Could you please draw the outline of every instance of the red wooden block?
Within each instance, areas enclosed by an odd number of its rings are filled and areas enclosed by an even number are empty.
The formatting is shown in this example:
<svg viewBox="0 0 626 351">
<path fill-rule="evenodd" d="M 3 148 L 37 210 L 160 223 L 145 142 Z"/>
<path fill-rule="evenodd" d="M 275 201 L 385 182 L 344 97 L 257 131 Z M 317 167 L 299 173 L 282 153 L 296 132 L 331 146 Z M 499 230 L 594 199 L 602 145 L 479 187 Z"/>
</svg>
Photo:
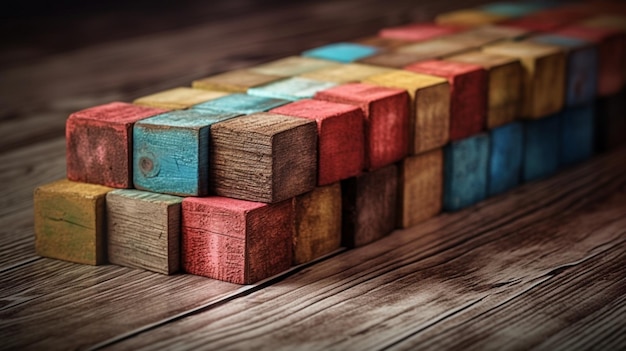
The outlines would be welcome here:
<svg viewBox="0 0 626 351">
<path fill-rule="evenodd" d="M 409 110 L 409 96 L 405 90 L 378 86 L 367 84 L 354 83 L 342 85 L 318 92 L 315 97 L 316 99 L 353 105 L 360 107 L 365 115 L 365 167 L 371 170 L 385 166 L 400 160 L 406 156 L 408 152 Z"/>
<path fill-rule="evenodd" d="M 363 112 L 358 107 L 354 106 L 323 101 L 305 99 L 273 109 L 269 112 L 315 120 L 318 127 L 318 186 L 327 185 L 360 174 L 364 167 L 364 119 Z"/>
<path fill-rule="evenodd" d="M 440 25 L 430 22 L 424 22 L 422 23 L 416 23 L 402 26 L 386 28 L 379 31 L 379 36 L 386 38 L 391 38 L 415 42 L 424 41 L 466 30 L 464 28 L 455 26 Z"/>
<path fill-rule="evenodd" d="M 417 73 L 428 74 L 445 78 L 449 81 L 451 91 L 450 102 L 450 140 L 457 140 L 465 138 L 478 133 L 484 129 L 487 106 L 487 71 L 482 67 L 477 65 L 459 62 L 431 60 L 417 63 L 405 67 L 406 70 L 412 71 Z"/>
<path fill-rule="evenodd" d="M 239 284 L 251 284 L 286 270 L 290 267 L 292 260 L 292 237 L 294 233 L 294 224 L 293 199 L 286 200 L 275 204 L 267 204 L 214 196 L 202 198 L 185 198 L 182 203 L 182 268 L 189 273 Z"/>
<path fill-rule="evenodd" d="M 167 111 L 159 108 L 146 107 L 120 102 L 113 102 L 72 113 L 66 123 L 66 146 L 67 178 L 74 181 L 99 184 L 117 188 L 132 188 L 132 132 L 133 124 L 139 120 L 160 114 Z"/>
</svg>

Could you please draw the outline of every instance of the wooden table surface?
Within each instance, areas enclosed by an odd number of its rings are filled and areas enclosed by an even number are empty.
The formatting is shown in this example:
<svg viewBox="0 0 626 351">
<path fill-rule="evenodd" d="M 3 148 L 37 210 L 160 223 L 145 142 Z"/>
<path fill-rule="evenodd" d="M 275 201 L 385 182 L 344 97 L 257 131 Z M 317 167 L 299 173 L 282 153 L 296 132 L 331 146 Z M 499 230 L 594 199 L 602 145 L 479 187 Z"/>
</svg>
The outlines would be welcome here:
<svg viewBox="0 0 626 351">
<path fill-rule="evenodd" d="M 24 9 L 0 23 L 3 38 L 0 58 L 0 349 L 265 349 L 269 350 L 460 349 L 626 349 L 626 149 L 613 150 L 543 181 L 531 183 L 460 212 L 443 214 L 411 229 L 398 231 L 374 244 L 336 254 L 252 286 L 240 286 L 191 275 L 168 276 L 111 265 L 92 267 L 41 258 L 34 253 L 32 193 L 35 186 L 65 177 L 64 122 L 70 112 L 114 100 L 129 101 L 138 96 L 181 85 L 189 85 L 193 79 L 298 53 L 313 46 L 374 34 L 380 27 L 431 18 L 435 13 L 481 2 L 448 1 L 356 0 L 324 2 L 273 1 L 269 6 L 241 0 L 213 4 L 196 1 L 126 7 L 121 3 L 102 8 L 25 15 Z"/>
</svg>

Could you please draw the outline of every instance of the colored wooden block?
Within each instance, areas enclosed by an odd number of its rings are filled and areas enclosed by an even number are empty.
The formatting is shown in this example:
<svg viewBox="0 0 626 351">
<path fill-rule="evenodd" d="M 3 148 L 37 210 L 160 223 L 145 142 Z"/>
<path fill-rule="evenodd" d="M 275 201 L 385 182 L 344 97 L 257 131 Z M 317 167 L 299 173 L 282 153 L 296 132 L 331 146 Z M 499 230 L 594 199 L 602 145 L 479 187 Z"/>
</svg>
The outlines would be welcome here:
<svg viewBox="0 0 626 351">
<path fill-rule="evenodd" d="M 139 98 L 133 101 L 134 104 L 139 105 L 160 108 L 175 110 L 184 109 L 188 108 L 194 105 L 224 96 L 228 94 L 226 92 L 210 91 L 185 87 L 179 87 Z"/>
<path fill-rule="evenodd" d="M 293 203 L 291 199 L 275 204 L 266 204 L 221 197 L 208 197 L 204 198 L 185 198 L 182 203 L 182 266 L 184 271 L 193 274 L 238 284 L 252 284 L 288 269 L 292 262 L 292 240 L 294 232 L 294 218 Z"/>
<path fill-rule="evenodd" d="M 274 61 L 250 68 L 249 70 L 258 73 L 269 75 L 285 77 L 291 77 L 323 68 L 341 65 L 339 63 L 332 61 L 300 56 L 292 56 Z"/>
<path fill-rule="evenodd" d="M 172 274 L 178 272 L 180 268 L 180 247 L 181 203 L 183 198 L 174 196 L 154 193 L 131 189 L 121 189 L 109 192 L 106 196 L 107 220 L 108 234 L 107 238 L 108 258 L 110 263 L 133 268 L 148 270 L 164 274 Z"/>
<path fill-rule="evenodd" d="M 522 102 L 522 93 L 523 71 L 520 60 L 514 57 L 490 54 L 477 51 L 470 52 L 448 57 L 446 61 L 460 62 L 478 65 L 482 67 L 486 70 L 488 78 L 486 125 L 487 129 L 491 129 L 512 122 L 519 116 Z"/>
<path fill-rule="evenodd" d="M 503 193 L 519 185 L 522 169 L 524 142 L 524 125 L 520 122 L 513 122 L 490 130 L 490 145 L 487 196 L 493 196 Z"/>
<path fill-rule="evenodd" d="M 626 14 L 619 15 L 611 14 L 613 15 L 606 14 L 592 17 L 585 20 L 579 24 L 590 27 L 607 28 L 620 29 L 618 30 L 626 31 Z"/>
<path fill-rule="evenodd" d="M 66 150 L 67 176 L 70 180 L 104 185 L 117 188 L 132 188 L 132 128 L 134 123 L 142 119 L 165 112 L 167 110 L 138 106 L 121 102 L 113 102 L 108 104 L 93 107 L 73 113 L 69 117 L 66 123 Z"/>
<path fill-rule="evenodd" d="M 319 92 L 315 95 L 316 99 L 358 106 L 363 112 L 365 119 L 365 168 L 372 170 L 397 162 L 406 156 L 408 151 L 409 107 L 410 98 L 405 90 L 358 83 L 353 83 L 339 86 Z"/>
<path fill-rule="evenodd" d="M 485 69 L 477 65 L 459 62 L 431 60 L 418 63 L 405 67 L 405 69 L 416 73 L 438 76 L 448 80 L 450 87 L 450 130 L 449 137 L 451 141 L 462 139 L 480 132 L 485 128 L 485 118 L 487 110 L 487 74 Z"/>
<path fill-rule="evenodd" d="M 320 81 L 306 78 L 296 77 L 292 77 L 265 85 L 249 89 L 248 94 L 257 96 L 294 101 L 302 99 L 312 98 L 317 92 L 337 85 L 337 83 Z"/>
<path fill-rule="evenodd" d="M 441 147 L 449 141 L 450 107 L 450 86 L 446 79 L 429 75 L 418 74 L 401 70 L 370 77 L 362 81 L 365 83 L 406 90 L 411 98 L 410 104 L 409 127 L 409 154 L 416 154 Z"/>
<path fill-rule="evenodd" d="M 520 59 L 524 72 L 523 95 L 521 116 L 527 118 L 541 118 L 557 112 L 563 107 L 565 98 L 565 83 L 566 59 L 564 51 L 558 47 L 526 42 L 503 42 L 483 47 L 482 52 L 513 57 Z"/>
<path fill-rule="evenodd" d="M 106 229 L 105 194 L 114 189 L 105 186 L 74 182 L 67 180 L 62 180 L 37 187 L 34 192 L 34 224 L 36 253 L 41 256 L 83 264 L 98 265 L 106 263 Z"/>
<path fill-rule="evenodd" d="M 495 3 L 491 3 L 481 6 L 480 9 L 487 12 L 512 18 L 522 17 L 547 8 L 554 6 L 553 4 L 542 2 L 497 2 Z"/>
<path fill-rule="evenodd" d="M 595 118 L 593 104 L 589 104 L 565 109 L 559 114 L 560 122 L 560 165 L 571 165 L 588 159 L 593 155 L 594 149 L 594 120 Z"/>
<path fill-rule="evenodd" d="M 134 142 L 133 163 L 134 167 L 133 180 L 136 188 L 154 192 L 185 196 L 203 196 L 208 194 L 209 143 L 210 133 L 210 127 L 214 124 L 239 115 L 235 113 L 225 112 L 199 112 L 195 110 L 175 111 L 163 114 L 140 121 L 135 124 L 133 132 Z"/>
<path fill-rule="evenodd" d="M 524 151 L 524 158 L 522 176 L 522 180 L 526 182 L 544 178 L 553 174 L 558 170 L 559 162 L 559 130 L 559 115 L 557 114 L 548 117 L 536 120 L 524 121 L 525 134 Z"/>
<path fill-rule="evenodd" d="M 374 171 L 365 173 L 359 176 L 342 181 L 342 215 L 343 245 L 350 248 L 362 246 L 379 239 L 391 233 L 396 228 L 398 190 L 397 183 L 398 171 L 396 165 L 391 165 Z"/>
<path fill-rule="evenodd" d="M 437 24 L 444 25 L 456 26 L 473 27 L 497 23 L 510 18 L 509 16 L 498 14 L 477 9 L 466 9 L 462 10 L 458 10 L 440 14 L 435 17 L 435 21 Z"/>
<path fill-rule="evenodd" d="M 215 91 L 236 92 L 245 93 L 250 88 L 270 83 L 284 78 L 283 77 L 274 75 L 265 74 L 246 69 L 240 69 L 226 72 L 205 78 L 193 81 L 192 87 L 196 89 L 201 89 Z"/>
<path fill-rule="evenodd" d="M 443 187 L 443 154 L 442 149 L 437 149 L 417 155 L 407 157 L 400 163 L 398 184 L 399 188 L 399 226 L 402 228 L 407 228 L 415 225 L 438 214 L 442 210 Z"/>
<path fill-rule="evenodd" d="M 458 32 L 463 30 L 463 28 L 452 26 L 448 26 L 427 22 L 415 23 L 401 26 L 386 28 L 379 31 L 379 36 L 385 38 L 389 38 L 415 42 L 429 40 Z"/>
<path fill-rule="evenodd" d="M 375 75 L 392 72 L 394 69 L 371 65 L 355 63 L 348 64 L 335 67 L 325 68 L 300 75 L 300 77 L 322 81 L 338 83 L 354 83 Z"/>
<path fill-rule="evenodd" d="M 516 40 L 529 35 L 530 31 L 520 28 L 495 25 L 486 25 L 484 26 L 477 27 L 445 37 L 445 41 L 454 41 L 462 43 L 468 48 L 478 49 L 483 46 L 501 41 L 510 40 Z"/>
<path fill-rule="evenodd" d="M 364 116 L 360 108 L 350 105 L 307 99 L 273 109 L 271 112 L 284 115 L 314 120 L 317 124 L 318 138 L 318 147 L 317 184 L 321 186 L 333 183 L 360 174 L 364 168 L 365 152 Z"/>
<path fill-rule="evenodd" d="M 421 57 L 420 61 L 436 59 L 460 53 L 474 48 L 463 41 L 446 40 L 448 38 L 441 38 L 443 39 L 438 39 L 420 42 L 401 47 L 396 51 L 402 53 L 408 53 Z"/>
<path fill-rule="evenodd" d="M 626 142 L 626 89 L 622 89 L 621 93 L 605 97 L 599 97 L 596 101 L 595 107 L 596 113 L 595 128 L 595 149 L 600 152 L 603 152 L 625 144 Z"/>
<path fill-rule="evenodd" d="M 246 200 L 271 203 L 278 202 L 310 191 L 315 187 L 317 170 L 317 136 L 315 123 L 308 120 L 269 113 L 259 113 L 233 119 L 213 125 L 211 129 L 211 142 L 210 157 L 211 161 L 210 176 L 213 192 L 218 195 Z"/>
<path fill-rule="evenodd" d="M 342 204 L 340 183 L 336 183 L 322 187 L 319 187 L 308 193 L 296 197 L 294 201 L 295 209 L 295 235 L 293 239 L 293 253 L 294 265 L 306 263 L 330 253 L 340 248 L 341 244 L 342 233 L 341 222 L 342 224 L 341 208 Z"/>
<path fill-rule="evenodd" d="M 488 169 L 489 155 L 489 136 L 486 134 L 480 134 L 468 138 L 452 142 L 444 148 L 444 186 L 443 209 L 447 211 L 456 211 L 468 207 L 485 199 L 487 195 Z"/>
<path fill-rule="evenodd" d="M 196 105 L 192 107 L 194 110 L 205 111 L 218 111 L 235 113 L 240 114 L 251 114 L 261 112 L 265 112 L 273 108 L 289 103 L 291 101 L 287 100 L 263 97 L 239 93 L 235 93 L 227 96 Z"/>
<path fill-rule="evenodd" d="M 560 28 L 567 25 L 570 21 L 564 21 L 560 19 L 556 18 L 533 18 L 523 17 L 504 21 L 499 23 L 499 25 L 509 27 L 522 29 L 530 32 L 539 33 L 551 32 Z"/>
<path fill-rule="evenodd" d="M 422 54 L 392 51 L 390 52 L 383 52 L 357 61 L 360 63 L 394 69 L 401 69 L 406 66 L 413 63 L 429 59 L 433 57 L 430 53 Z"/>
<path fill-rule="evenodd" d="M 368 36 L 370 37 L 365 37 L 352 40 L 352 42 L 364 45 L 373 46 L 379 48 L 383 50 L 393 50 L 406 45 L 413 43 L 412 41 L 403 40 L 399 39 L 389 38 L 378 36 Z"/>
<path fill-rule="evenodd" d="M 340 62 L 345 63 L 349 63 L 354 61 L 374 54 L 380 50 L 376 47 L 355 43 L 343 42 L 341 43 L 336 43 L 330 44 L 309 50 L 303 52 L 302 56 Z"/>
</svg>

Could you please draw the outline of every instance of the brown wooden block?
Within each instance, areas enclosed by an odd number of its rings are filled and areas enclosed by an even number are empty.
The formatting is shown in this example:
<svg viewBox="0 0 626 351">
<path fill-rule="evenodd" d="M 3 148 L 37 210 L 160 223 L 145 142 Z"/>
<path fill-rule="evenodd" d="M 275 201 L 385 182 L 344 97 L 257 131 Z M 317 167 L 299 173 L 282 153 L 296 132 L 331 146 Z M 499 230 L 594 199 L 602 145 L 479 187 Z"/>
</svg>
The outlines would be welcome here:
<svg viewBox="0 0 626 351">
<path fill-rule="evenodd" d="M 472 27 L 479 26 L 501 22 L 509 18 L 508 16 L 488 12 L 477 9 L 464 9 L 440 14 L 435 17 L 435 21 L 437 24 L 444 25 L 461 26 Z"/>
<path fill-rule="evenodd" d="M 355 63 L 351 63 L 340 66 L 324 68 L 303 74 L 299 76 L 305 78 L 328 82 L 343 83 L 354 83 L 375 75 L 391 72 L 394 70 L 393 69 L 371 65 Z"/>
<path fill-rule="evenodd" d="M 456 26 L 448 26 L 427 22 L 421 23 L 414 23 L 406 25 L 394 27 L 385 28 L 379 31 L 379 36 L 385 38 L 389 38 L 415 42 L 428 40 L 452 34 L 463 30 L 463 28 Z"/>
<path fill-rule="evenodd" d="M 240 69 L 219 74 L 209 77 L 193 81 L 192 88 L 214 91 L 237 92 L 245 93 L 250 88 L 259 86 L 273 82 L 283 78 L 284 77 L 265 74 L 246 69 Z"/>
<path fill-rule="evenodd" d="M 258 73 L 269 75 L 284 77 L 291 77 L 323 68 L 330 67 L 337 67 L 341 65 L 340 63 L 332 61 L 314 58 L 298 56 L 292 56 L 274 61 L 250 68 L 249 70 Z"/>
<path fill-rule="evenodd" d="M 61 180 L 35 188 L 34 193 L 34 223 L 36 251 L 38 255 L 83 264 L 97 265 L 106 263 L 106 243 L 105 194 L 114 189 L 105 186 L 74 182 L 67 180 Z"/>
<path fill-rule="evenodd" d="M 386 50 L 393 50 L 406 45 L 413 43 L 413 41 L 402 40 L 400 39 L 389 38 L 378 36 L 371 36 L 357 39 L 352 41 L 352 42 L 360 44 L 374 46 Z"/>
<path fill-rule="evenodd" d="M 453 40 L 447 40 L 447 38 L 425 41 L 401 47 L 396 52 L 412 54 L 419 56 L 424 60 L 443 58 L 443 57 L 455 54 L 461 53 L 461 52 L 473 49 L 474 48 L 463 41 Z"/>
<path fill-rule="evenodd" d="M 130 189 L 121 189 L 109 192 L 106 196 L 107 220 L 108 235 L 107 240 L 108 256 L 109 262 L 118 265 L 148 270 L 164 274 L 172 274 L 180 270 L 180 222 L 182 197 L 173 196 Z"/>
<path fill-rule="evenodd" d="M 362 82 L 406 90 L 411 98 L 409 121 L 409 154 L 415 154 L 443 146 L 449 139 L 450 107 L 450 86 L 446 79 L 429 75 L 425 75 L 404 71 L 395 71 L 390 73 L 373 76 Z"/>
<path fill-rule="evenodd" d="M 218 195 L 253 201 L 273 203 L 302 194 L 315 188 L 317 169 L 317 130 L 315 122 L 309 120 L 270 113 L 259 113 L 236 118 L 213 125 L 211 131 L 210 165 L 209 169 L 211 190 Z"/>
<path fill-rule="evenodd" d="M 399 226 L 403 228 L 407 228 L 415 225 L 438 214 L 442 210 L 443 188 L 443 154 L 442 149 L 436 149 L 419 155 L 407 157 L 400 163 L 398 184 L 399 188 L 398 194 L 399 204 Z"/>
<path fill-rule="evenodd" d="M 133 101 L 134 104 L 139 105 L 153 107 L 176 110 L 181 109 L 185 109 L 197 104 L 228 95 L 229 93 L 213 91 L 209 91 L 184 87 L 178 87 L 139 98 Z"/>
<path fill-rule="evenodd" d="M 584 26 L 602 28 L 611 28 L 626 31 L 626 14 L 620 15 L 608 15 L 604 15 L 596 16 L 583 20 L 580 24 Z"/>
<path fill-rule="evenodd" d="M 487 25 L 474 28 L 445 37 L 445 41 L 455 41 L 463 43 L 469 48 L 473 48 L 478 49 L 483 46 L 506 40 L 515 40 L 520 39 L 530 34 L 530 31 L 520 28 L 495 25 Z"/>
<path fill-rule="evenodd" d="M 389 52 L 384 52 L 361 59 L 356 62 L 360 63 L 393 69 L 401 69 L 410 64 L 432 58 L 431 53 L 422 54 L 403 52 L 391 51 Z"/>
<path fill-rule="evenodd" d="M 323 187 L 319 187 L 308 193 L 296 197 L 294 201 L 295 209 L 295 222 L 296 224 L 293 242 L 293 252 L 294 265 L 302 264 L 323 256 L 337 250 L 341 245 L 341 204 L 341 188 L 340 183 L 335 183 Z"/>
</svg>

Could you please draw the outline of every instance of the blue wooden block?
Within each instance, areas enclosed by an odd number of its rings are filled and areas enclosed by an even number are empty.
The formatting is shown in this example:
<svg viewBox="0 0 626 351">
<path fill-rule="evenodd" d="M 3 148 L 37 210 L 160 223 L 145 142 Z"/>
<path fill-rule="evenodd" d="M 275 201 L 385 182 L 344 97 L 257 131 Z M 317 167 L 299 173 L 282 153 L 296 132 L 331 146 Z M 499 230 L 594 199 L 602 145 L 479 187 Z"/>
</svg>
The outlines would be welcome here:
<svg viewBox="0 0 626 351">
<path fill-rule="evenodd" d="M 522 180 L 526 182 L 546 177 L 552 175 L 558 170 L 559 162 L 559 126 L 560 116 L 556 114 L 548 117 L 536 120 L 524 121 L 524 159 L 522 176 Z"/>
<path fill-rule="evenodd" d="M 593 155 L 594 145 L 594 108 L 592 104 L 570 108 L 566 109 L 559 114 L 561 131 L 560 146 L 560 161 L 561 165 L 569 165 L 586 160 Z"/>
<path fill-rule="evenodd" d="M 493 14 L 506 16 L 515 18 L 518 17 L 522 17 L 541 10 L 554 6 L 555 5 L 548 2 L 498 2 L 481 6 L 480 9 Z"/>
<path fill-rule="evenodd" d="M 443 206 L 446 211 L 456 211 L 472 205 L 486 198 L 487 194 L 487 190 L 489 151 L 489 136 L 486 134 L 480 134 L 467 138 L 453 142 L 444 148 L 444 197 Z"/>
<path fill-rule="evenodd" d="M 345 63 L 349 63 L 375 54 L 379 51 L 376 47 L 353 43 L 336 43 L 327 45 L 306 51 L 302 53 L 302 56 L 323 59 Z"/>
<path fill-rule="evenodd" d="M 261 86 L 248 89 L 248 94 L 257 96 L 295 101 L 302 99 L 313 98 L 318 91 L 324 90 L 337 85 L 337 83 L 325 82 L 306 78 L 296 77 L 292 77 L 272 83 Z"/>
<path fill-rule="evenodd" d="M 269 110 L 291 102 L 289 100 L 270 98 L 239 93 L 235 93 L 227 96 L 195 105 L 191 108 L 199 110 L 230 112 L 241 114 L 250 114 L 269 111 Z"/>
<path fill-rule="evenodd" d="M 209 140 L 209 129 L 212 124 L 229 119 L 238 115 L 237 113 L 223 112 L 202 112 L 191 110 L 183 110 L 170 112 L 142 120 L 134 124 L 133 133 L 134 144 L 133 149 L 133 179 L 135 188 L 161 193 L 186 196 L 202 196 L 208 194 Z"/>
<path fill-rule="evenodd" d="M 522 167 L 524 139 L 524 128 L 522 122 L 515 122 L 490 130 L 490 144 L 489 167 L 488 190 L 488 196 L 492 196 L 503 193 L 517 186 L 520 182 Z"/>
</svg>

